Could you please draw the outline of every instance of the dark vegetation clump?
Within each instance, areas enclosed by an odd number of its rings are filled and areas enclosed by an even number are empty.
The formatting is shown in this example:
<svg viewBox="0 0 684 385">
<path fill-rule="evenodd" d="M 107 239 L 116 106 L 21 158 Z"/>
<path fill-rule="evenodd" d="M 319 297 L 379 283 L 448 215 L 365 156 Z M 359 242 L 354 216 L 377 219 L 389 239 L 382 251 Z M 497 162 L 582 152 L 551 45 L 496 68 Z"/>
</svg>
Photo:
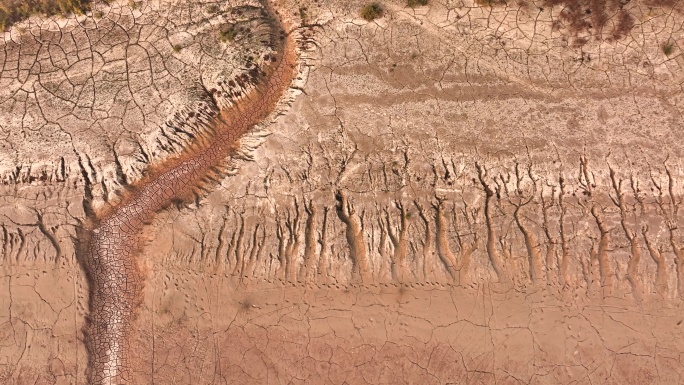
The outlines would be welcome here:
<svg viewBox="0 0 684 385">
<path fill-rule="evenodd" d="M 252 305 L 251 301 L 247 300 L 240 302 L 240 308 L 244 311 L 248 311 L 252 309 Z"/>
<path fill-rule="evenodd" d="M 674 44 L 671 42 L 665 42 L 661 47 L 663 52 L 666 56 L 670 56 L 674 51 Z"/>
<path fill-rule="evenodd" d="M 238 28 L 235 24 L 231 24 L 229 23 L 227 24 L 222 26 L 220 30 L 220 40 L 223 42 L 230 41 L 234 41 L 238 34 Z"/>
<path fill-rule="evenodd" d="M 507 0 L 476 0 L 477 3 L 481 6 L 490 6 L 488 7 L 500 5 L 505 5 L 507 4 Z"/>
<path fill-rule="evenodd" d="M 302 25 L 307 25 L 309 20 L 308 9 L 307 7 L 303 6 L 299 8 L 299 14 L 301 21 Z"/>
<path fill-rule="evenodd" d="M 635 24 L 633 16 L 623 8 L 630 2 L 621 0 L 544 0 L 544 5 L 549 7 L 558 6 L 563 7 L 559 18 L 572 34 L 587 32 L 601 39 L 605 32 L 609 32 L 610 38 L 617 40 L 623 38 L 629 34 Z M 611 17 L 616 18 L 616 23 L 611 31 L 603 31 Z"/>
<path fill-rule="evenodd" d="M 380 17 L 384 14 L 384 9 L 380 3 L 375 2 L 367 5 L 362 8 L 361 12 L 361 16 L 367 21 L 371 21 Z"/>
<path fill-rule="evenodd" d="M 71 14 L 82 14 L 90 9 L 90 0 L 0 0 L 0 26 L 4 32 L 15 23 L 25 19 L 33 15 L 41 14 L 49 16 L 57 15 L 64 16 Z"/>
<path fill-rule="evenodd" d="M 218 5 L 214 4 L 213 4 L 206 6 L 206 12 L 213 15 L 214 14 L 218 13 L 219 9 Z"/>
<path fill-rule="evenodd" d="M 249 312 L 253 310 L 256 306 L 254 298 L 250 297 L 244 297 L 242 301 L 238 301 L 239 307 L 239 309 L 245 312 Z"/>
<path fill-rule="evenodd" d="M 630 33 L 633 28 L 635 24 L 634 19 L 627 11 L 621 10 L 618 16 L 618 21 L 616 26 L 613 31 L 612 36 L 613 40 L 619 40 L 623 38 Z"/>
<path fill-rule="evenodd" d="M 407 6 L 413 8 L 419 6 L 424 6 L 428 4 L 428 0 L 407 0 Z"/>
</svg>

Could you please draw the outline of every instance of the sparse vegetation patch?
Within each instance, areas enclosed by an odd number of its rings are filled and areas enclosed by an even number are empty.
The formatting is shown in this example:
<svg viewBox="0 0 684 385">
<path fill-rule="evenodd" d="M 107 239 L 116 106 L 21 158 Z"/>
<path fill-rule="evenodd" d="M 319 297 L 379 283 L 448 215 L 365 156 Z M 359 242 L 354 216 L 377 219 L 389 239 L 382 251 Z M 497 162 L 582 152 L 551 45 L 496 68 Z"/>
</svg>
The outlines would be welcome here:
<svg viewBox="0 0 684 385">
<path fill-rule="evenodd" d="M 362 8 L 361 15 L 365 20 L 370 21 L 374 20 L 382 16 L 384 12 L 384 9 L 380 3 L 376 2 L 369 4 Z"/>
<path fill-rule="evenodd" d="M 428 4 L 428 0 L 407 0 L 407 6 L 413 8 L 419 6 L 424 6 Z"/>
<path fill-rule="evenodd" d="M 299 8 L 299 14 L 302 24 L 303 25 L 309 24 L 308 23 L 308 11 L 307 13 L 308 8 L 304 6 Z"/>
<path fill-rule="evenodd" d="M 562 8 L 556 28 L 565 27 L 570 34 L 576 35 L 580 33 L 588 32 L 600 39 L 607 37 L 614 40 L 618 40 L 627 36 L 633 28 L 635 24 L 634 16 L 624 8 L 630 1 L 614 0 L 544 0 L 544 6 L 553 7 L 557 6 Z M 612 29 L 606 29 L 612 25 Z M 609 23 L 611 19 L 615 22 Z"/>
<path fill-rule="evenodd" d="M 49 16 L 59 15 L 64 16 L 71 14 L 82 14 L 90 9 L 90 0 L 0 0 L 0 26 L 3 31 L 9 28 L 15 23 L 25 19 L 31 16 L 41 14 Z"/>
<path fill-rule="evenodd" d="M 238 32 L 237 28 L 236 28 L 235 24 L 230 24 L 230 23 L 221 27 L 220 32 L 220 38 L 221 42 L 234 41 L 237 36 Z"/>
<path fill-rule="evenodd" d="M 207 6 L 205 10 L 207 11 L 206 12 L 213 15 L 214 14 L 218 13 L 219 9 L 218 5 L 214 4 Z"/>
<path fill-rule="evenodd" d="M 477 4 L 479 4 L 481 6 L 490 6 L 488 7 L 499 5 L 503 5 L 507 4 L 507 1 L 505 0 L 476 0 Z"/>
<path fill-rule="evenodd" d="M 663 53 L 667 56 L 670 56 L 674 51 L 674 44 L 671 42 L 667 42 L 662 45 L 662 49 Z"/>
</svg>

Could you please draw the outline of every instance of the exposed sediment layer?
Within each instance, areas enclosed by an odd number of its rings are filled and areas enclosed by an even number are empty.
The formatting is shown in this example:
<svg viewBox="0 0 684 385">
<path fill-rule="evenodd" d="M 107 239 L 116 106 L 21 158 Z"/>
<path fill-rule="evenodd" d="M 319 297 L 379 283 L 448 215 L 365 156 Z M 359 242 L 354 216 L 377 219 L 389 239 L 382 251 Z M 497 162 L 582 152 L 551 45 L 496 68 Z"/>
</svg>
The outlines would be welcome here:
<svg viewBox="0 0 684 385">
<path fill-rule="evenodd" d="M 277 48 L 277 53 L 265 68 L 255 70 L 261 81 L 237 104 L 224 110 L 213 126 L 214 131 L 205 143 L 197 143 L 187 155 L 160 165 L 152 175 L 140 182 L 138 188 L 118 206 L 102 216 L 92 231 L 84 262 L 90 280 L 91 302 L 90 323 L 88 327 L 88 345 L 90 352 L 89 384 L 114 384 L 131 383 L 131 367 L 128 338 L 131 324 L 142 290 L 143 274 L 135 259 L 137 242 L 145 224 L 155 213 L 176 198 L 186 195 L 225 161 L 238 139 L 270 114 L 291 82 L 295 62 L 294 43 L 292 37 L 286 34 L 274 11 L 266 5 L 270 17 L 265 20 L 271 27 L 270 40 Z"/>
</svg>

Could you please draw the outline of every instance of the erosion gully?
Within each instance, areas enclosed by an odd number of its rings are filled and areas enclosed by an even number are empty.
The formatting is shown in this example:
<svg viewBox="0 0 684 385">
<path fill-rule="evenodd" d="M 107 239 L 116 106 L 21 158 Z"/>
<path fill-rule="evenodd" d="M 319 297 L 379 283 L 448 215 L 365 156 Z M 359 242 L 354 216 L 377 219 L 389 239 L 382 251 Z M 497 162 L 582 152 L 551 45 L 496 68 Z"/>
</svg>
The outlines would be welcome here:
<svg viewBox="0 0 684 385">
<path fill-rule="evenodd" d="M 186 196 L 216 167 L 225 161 L 239 139 L 274 110 L 280 98 L 289 87 L 295 72 L 296 57 L 293 34 L 285 34 L 284 26 L 278 15 L 268 4 L 264 4 L 272 28 L 271 39 L 276 51 L 275 59 L 262 68 L 263 72 L 259 81 L 237 104 L 220 112 L 214 124 L 214 131 L 206 142 L 193 144 L 193 148 L 182 157 L 155 165 L 155 170 L 136 186 L 135 190 L 117 206 L 104 213 L 95 216 L 83 248 L 81 261 L 87 273 L 90 287 L 90 313 L 85 332 L 89 356 L 88 383 L 113 385 L 130 384 L 135 365 L 131 360 L 131 329 L 136 310 L 142 299 L 144 276 L 138 263 L 140 233 L 153 216 L 175 199 Z"/>
</svg>

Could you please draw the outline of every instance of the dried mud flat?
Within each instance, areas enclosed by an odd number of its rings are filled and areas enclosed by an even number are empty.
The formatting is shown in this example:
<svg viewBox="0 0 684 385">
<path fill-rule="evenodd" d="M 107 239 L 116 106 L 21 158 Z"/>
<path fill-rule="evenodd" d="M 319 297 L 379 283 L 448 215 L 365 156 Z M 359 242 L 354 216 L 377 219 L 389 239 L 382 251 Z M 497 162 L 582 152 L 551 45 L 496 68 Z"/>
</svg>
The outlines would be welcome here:
<svg viewBox="0 0 684 385">
<path fill-rule="evenodd" d="M 684 66 L 684 10 L 680 3 L 639 0 L 594 2 L 531 1 L 503 4 L 433 1 L 413 9 L 398 1 L 384 1 L 384 16 L 369 22 L 358 15 L 365 2 L 273 2 L 296 45 L 296 75 L 273 112 L 225 153 L 226 159 L 145 222 L 131 255 L 144 282 L 126 338 L 128 376 L 101 383 L 212 384 L 235 383 L 372 383 L 677 384 L 684 374 L 684 238 L 682 234 Z M 3 268 L 0 283 L 0 382 L 15 384 L 86 384 L 94 379 L 88 327 L 94 320 L 83 250 L 92 223 L 125 206 L 158 176 L 198 152 L 216 136 L 220 112 L 254 101 L 250 96 L 280 53 L 262 2 L 144 2 L 93 4 L 93 13 L 66 19 L 29 19 L 5 32 L 0 99 L 0 235 Z"/>
</svg>

